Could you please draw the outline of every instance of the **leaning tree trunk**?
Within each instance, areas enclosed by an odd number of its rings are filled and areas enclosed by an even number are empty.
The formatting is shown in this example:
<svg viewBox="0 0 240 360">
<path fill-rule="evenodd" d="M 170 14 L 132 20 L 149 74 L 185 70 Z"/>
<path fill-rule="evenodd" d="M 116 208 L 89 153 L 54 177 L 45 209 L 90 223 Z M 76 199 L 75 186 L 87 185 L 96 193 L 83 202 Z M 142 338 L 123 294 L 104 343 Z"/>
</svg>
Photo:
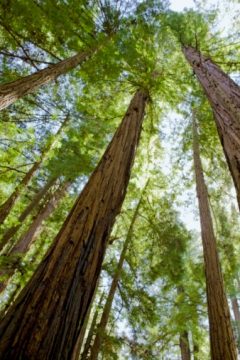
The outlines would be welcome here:
<svg viewBox="0 0 240 360">
<path fill-rule="evenodd" d="M 181 352 L 181 359 L 184 360 L 191 360 L 191 355 L 189 341 L 188 332 L 186 331 L 182 331 L 179 338 L 179 344 Z"/>
<path fill-rule="evenodd" d="M 61 61 L 42 70 L 40 70 L 30 75 L 23 77 L 12 82 L 0 85 L 0 110 L 1 110 L 7 107 L 18 99 L 24 96 L 33 92 L 42 86 L 45 85 L 54 80 L 61 75 L 65 74 L 65 73 L 79 65 L 88 59 L 96 50 L 96 48 L 90 50 L 84 51 L 73 56 L 67 59 Z"/>
<path fill-rule="evenodd" d="M 93 344 L 91 348 L 91 354 L 89 358 L 91 360 L 97 360 L 98 356 L 101 346 L 102 341 L 106 328 L 111 310 L 114 297 L 118 284 L 121 274 L 123 265 L 130 242 L 132 238 L 133 230 L 138 215 L 142 200 L 143 193 L 135 209 L 131 222 L 125 241 L 123 247 L 119 260 L 116 271 L 113 278 L 108 295 L 103 311 L 100 322 L 98 326 L 96 336 Z M 144 189 L 145 190 L 147 185 L 146 185 Z"/>
<path fill-rule="evenodd" d="M 234 340 L 234 336 L 230 318 L 230 313 L 227 300 L 224 289 L 223 280 L 217 250 L 217 246 L 213 226 L 208 198 L 207 188 L 205 183 L 200 155 L 197 127 L 195 120 L 195 113 L 193 113 L 193 145 L 194 165 L 196 180 L 196 187 L 199 206 L 202 239 L 204 256 L 206 281 L 209 323 L 210 329 L 210 336 L 211 356 L 212 360 L 236 360 L 237 356 L 236 345 Z"/>
<path fill-rule="evenodd" d="M 125 195 L 136 150 L 140 135 L 148 94 L 144 91 L 138 90 L 134 96 L 121 124 L 97 167 L 77 200 L 65 222 L 44 259 L 28 284 L 23 290 L 0 324 L 0 359 L 59 359 L 63 360 L 71 358 L 75 344 L 83 327 L 85 317 L 92 299 L 101 268 L 109 235 L 115 219 L 120 210 Z"/>
<path fill-rule="evenodd" d="M 43 229 L 43 222 L 50 216 L 57 206 L 60 201 L 64 196 L 67 188 L 70 184 L 67 182 L 64 184 L 52 194 L 50 199 L 44 204 L 40 208 L 36 216 L 34 217 L 32 222 L 27 230 L 20 238 L 10 251 L 8 252 L 6 256 L 11 256 L 15 254 L 25 254 L 28 250 L 31 245 L 34 241 L 40 234 Z M 0 271 L 0 276 L 7 275 L 7 279 L 0 281 L 0 293 L 4 291 L 7 285 L 9 278 L 14 274 L 15 270 L 13 267 L 10 271 L 9 268 L 6 275 L 4 272 L 4 270 Z"/>
<path fill-rule="evenodd" d="M 215 120 L 218 132 L 229 168 L 235 185 L 239 206 L 240 208 L 240 87 L 226 74 L 210 59 L 205 57 L 195 49 L 191 47 L 183 47 L 183 51 L 188 61 L 192 67 L 207 96 L 213 110 Z"/>
<path fill-rule="evenodd" d="M 57 178 L 50 178 L 47 182 L 36 194 L 33 198 L 32 200 L 27 207 L 26 207 L 18 218 L 18 223 L 5 231 L 2 237 L 0 245 L 0 252 L 3 248 L 9 241 L 17 232 L 21 227 L 26 218 L 30 215 L 33 210 L 45 196 L 50 188 L 56 183 Z"/>
<path fill-rule="evenodd" d="M 0 207 L 0 224 L 2 224 L 5 220 L 9 214 L 11 210 L 21 194 L 22 190 L 25 189 L 28 184 L 37 170 L 38 170 L 40 166 L 45 159 L 48 153 L 55 144 L 56 140 L 61 133 L 62 131 L 65 127 L 69 120 L 69 116 L 68 114 L 65 118 L 65 119 L 54 136 L 54 140 L 53 141 L 48 143 L 42 151 L 41 155 L 38 161 L 36 161 L 26 174 L 14 191 L 10 196 Z"/>
<path fill-rule="evenodd" d="M 104 296 L 104 293 L 103 293 L 95 310 L 92 320 L 91 325 L 89 329 L 85 344 L 84 343 L 84 348 L 80 358 L 82 360 L 86 360 L 90 357 L 88 357 L 92 341 L 96 327 L 99 314 L 99 310 L 101 307 Z"/>
</svg>

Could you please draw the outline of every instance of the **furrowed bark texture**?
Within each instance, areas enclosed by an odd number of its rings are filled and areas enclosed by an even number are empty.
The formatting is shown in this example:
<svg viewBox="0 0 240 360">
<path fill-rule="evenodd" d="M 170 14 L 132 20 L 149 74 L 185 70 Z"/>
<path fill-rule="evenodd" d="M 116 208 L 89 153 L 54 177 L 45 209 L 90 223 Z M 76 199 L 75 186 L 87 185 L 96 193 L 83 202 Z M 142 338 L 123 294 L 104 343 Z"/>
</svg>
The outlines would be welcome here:
<svg viewBox="0 0 240 360">
<path fill-rule="evenodd" d="M 116 216 L 119 212 L 124 199 L 137 146 L 139 140 L 145 107 L 148 97 L 146 93 L 139 90 L 134 96 L 126 114 L 101 160 L 76 202 L 48 253 L 28 284 L 8 312 L 0 325 L 0 359 L 18 360 L 23 359 L 70 359 L 75 345 L 83 327 L 85 318 L 92 299 L 101 268 L 108 238 Z"/>
<path fill-rule="evenodd" d="M 60 134 L 65 127 L 69 120 L 69 115 L 67 115 L 65 119 L 54 136 L 54 140 L 53 141 L 48 143 L 43 150 L 40 157 L 38 161 L 35 162 L 21 181 L 19 185 L 16 187 L 14 191 L 10 196 L 0 207 L 0 224 L 2 224 L 5 220 L 9 214 L 11 210 L 21 194 L 22 191 L 24 190 L 31 180 L 35 173 L 39 168 L 47 156 L 48 153 L 52 148 L 54 146 L 57 139 Z M 1 245 L 2 249 L 3 245 Z"/>
<path fill-rule="evenodd" d="M 211 359 L 214 360 L 236 360 L 237 356 L 236 345 L 234 339 L 233 330 L 231 325 L 230 314 L 226 296 L 225 294 L 222 275 L 217 251 L 217 247 L 208 199 L 208 193 L 204 178 L 200 154 L 197 129 L 193 113 L 193 146 L 194 164 L 196 180 L 196 187 L 199 206 L 201 229 L 204 257 L 207 295 L 208 311 L 210 331 Z"/>
<path fill-rule="evenodd" d="M 134 212 L 128 232 L 125 240 L 121 254 L 119 260 L 116 271 L 113 278 L 105 305 L 103 311 L 100 322 L 98 326 L 96 336 L 93 344 L 91 348 L 91 354 L 89 358 L 91 360 L 97 360 L 99 352 L 101 347 L 103 336 L 105 332 L 112 306 L 113 301 L 118 284 L 121 274 L 123 265 L 130 242 L 132 238 L 133 231 L 134 225 L 136 221 L 138 215 L 142 200 L 142 195 L 139 201 Z M 147 184 L 145 187 L 146 188 Z"/>
<path fill-rule="evenodd" d="M 7 107 L 18 99 L 23 97 L 23 96 L 33 92 L 43 85 L 45 85 L 54 80 L 59 76 L 65 73 L 74 68 L 85 61 L 91 56 L 94 51 L 90 50 L 75 55 L 67 59 L 61 61 L 42 70 L 40 70 L 32 74 L 12 82 L 0 85 L 0 110 L 1 110 Z"/>
<path fill-rule="evenodd" d="M 181 353 L 181 359 L 184 360 L 191 360 L 190 346 L 189 343 L 188 333 L 189 332 L 185 331 L 180 334 L 179 342 Z"/>
<path fill-rule="evenodd" d="M 70 183 L 66 183 L 55 191 L 47 202 L 47 203 L 41 206 L 37 214 L 34 218 L 28 229 L 20 238 L 10 251 L 8 252 L 7 256 L 11 256 L 15 254 L 23 254 L 27 252 L 31 245 L 34 241 L 40 234 L 43 229 L 43 222 L 50 216 L 66 193 L 66 190 Z M 8 283 L 9 278 L 14 274 L 15 270 L 14 268 L 7 271 L 8 278 L 4 281 L 0 281 L 0 293 L 4 291 Z M 4 271 L 0 271 L 0 275 L 4 275 Z"/>
<path fill-rule="evenodd" d="M 21 227 L 25 219 L 30 215 L 33 210 L 45 196 L 50 188 L 55 184 L 57 179 L 55 178 L 51 178 L 45 185 L 42 189 L 39 190 L 30 203 L 24 210 L 21 214 L 18 219 L 18 224 L 6 230 L 1 240 L 0 247 L 0 252 L 6 244 L 17 232 Z"/>
<path fill-rule="evenodd" d="M 236 190 L 239 206 L 240 208 L 240 87 L 226 74 L 210 59 L 205 57 L 195 49 L 191 47 L 182 47 L 186 58 L 192 67 L 207 96 L 212 108 L 218 132 L 223 148 L 230 172 L 232 176 Z"/>
</svg>

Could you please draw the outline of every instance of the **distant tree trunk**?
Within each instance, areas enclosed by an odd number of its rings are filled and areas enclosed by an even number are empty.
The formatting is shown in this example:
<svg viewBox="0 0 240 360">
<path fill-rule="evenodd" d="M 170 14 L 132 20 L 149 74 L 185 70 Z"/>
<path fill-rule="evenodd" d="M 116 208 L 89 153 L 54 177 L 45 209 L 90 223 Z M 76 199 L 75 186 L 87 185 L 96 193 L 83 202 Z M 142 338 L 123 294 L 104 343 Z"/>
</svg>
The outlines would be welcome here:
<svg viewBox="0 0 240 360">
<path fill-rule="evenodd" d="M 136 150 L 140 135 L 145 108 L 149 95 L 144 91 L 138 90 L 132 100 L 125 116 L 101 160 L 73 207 L 62 228 L 53 243 L 47 254 L 30 281 L 16 300 L 0 324 L 0 359 L 59 359 L 63 360 L 71 358 L 75 345 L 83 326 L 94 292 L 101 268 L 109 235 L 116 216 L 119 212 L 124 199 Z"/>
<path fill-rule="evenodd" d="M 198 343 L 194 340 L 193 341 L 193 356 L 194 360 L 199 360 L 199 347 Z"/>
<path fill-rule="evenodd" d="M 3 248 L 11 238 L 15 235 L 22 225 L 25 219 L 30 215 L 32 211 L 39 203 L 44 197 L 47 193 L 50 188 L 56 183 L 57 178 L 50 178 L 47 182 L 36 194 L 33 198 L 29 205 L 26 207 L 18 218 L 18 224 L 6 230 L 1 240 L 0 247 L 0 252 Z"/>
<path fill-rule="evenodd" d="M 1 110 L 7 107 L 18 99 L 24 96 L 33 92 L 42 86 L 45 85 L 54 80 L 61 75 L 65 74 L 65 73 L 79 65 L 85 61 L 93 54 L 96 49 L 91 49 L 93 50 L 84 51 L 73 56 L 67 59 L 61 61 L 42 70 L 40 70 L 30 75 L 23 77 L 12 82 L 0 85 L 0 110 Z"/>
<path fill-rule="evenodd" d="M 132 238 L 133 230 L 139 211 L 141 205 L 142 199 L 143 193 L 135 209 L 131 222 L 125 241 L 123 247 L 119 260 L 116 271 L 113 278 L 108 295 L 103 311 L 100 322 L 98 326 L 96 336 L 92 347 L 91 348 L 91 354 L 89 358 L 91 360 L 97 360 L 98 356 L 101 346 L 102 341 L 106 328 L 108 322 L 111 309 L 114 297 L 117 287 L 121 274 L 123 265 L 130 242 Z M 145 190 L 147 185 L 146 185 L 144 189 Z"/>
<path fill-rule="evenodd" d="M 234 339 L 233 331 L 230 318 L 230 313 L 224 289 L 223 280 L 217 251 L 217 247 L 209 205 L 207 189 L 204 178 L 199 147 L 197 126 L 196 124 L 194 111 L 193 113 L 193 146 L 194 164 L 196 180 L 196 187 L 199 205 L 200 218 L 204 257 L 207 294 L 208 311 L 210 330 L 210 334 L 211 356 L 212 360 L 236 360 L 237 356 L 236 345 Z"/>
<path fill-rule="evenodd" d="M 83 351 L 80 359 L 83 360 L 87 360 L 89 354 L 90 348 L 96 327 L 99 313 L 99 310 L 101 307 L 104 296 L 104 293 L 103 293 L 100 299 L 98 306 L 97 306 L 94 314 L 92 320 L 91 325 L 88 332 L 88 337 L 87 335 L 86 341 L 84 345 L 84 349 Z"/>
<path fill-rule="evenodd" d="M 231 297 L 232 311 L 233 309 L 235 323 L 235 327 L 236 333 L 235 331 L 236 336 L 236 340 L 238 349 L 238 353 L 240 354 L 240 315 L 238 299 L 235 297 Z"/>
<path fill-rule="evenodd" d="M 179 343 L 181 354 L 181 359 L 184 360 L 191 360 L 191 354 L 189 340 L 188 331 L 185 329 L 183 329 L 180 333 L 179 339 Z M 178 285 L 177 289 L 177 293 L 184 296 L 185 293 L 184 288 L 182 285 Z M 186 325 L 187 327 L 187 324 Z"/>
<path fill-rule="evenodd" d="M 226 158 L 234 183 L 236 189 L 239 207 L 240 207 L 240 125 L 240 87 L 226 74 L 210 59 L 205 57 L 195 49 L 191 47 L 183 47 L 183 51 L 188 61 L 192 67 L 207 96 L 212 107 L 218 132 Z"/>
<path fill-rule="evenodd" d="M 191 355 L 189 342 L 188 333 L 187 331 L 183 331 L 180 335 L 179 341 L 181 353 L 181 359 L 184 360 L 191 360 Z"/>
<path fill-rule="evenodd" d="M 25 189 L 28 184 L 37 170 L 38 170 L 40 166 L 45 159 L 47 155 L 50 150 L 54 145 L 56 141 L 56 140 L 66 125 L 69 120 L 69 115 L 67 115 L 65 119 L 54 136 L 54 140 L 46 145 L 42 152 L 39 160 L 35 162 L 31 168 L 28 171 L 20 183 L 15 189 L 13 193 L 10 196 L 0 207 L 0 224 L 2 224 L 5 220 L 9 214 L 11 210 L 21 194 L 22 190 Z"/>
<path fill-rule="evenodd" d="M 39 236 L 43 228 L 42 225 L 45 220 L 49 217 L 57 206 L 59 202 L 65 194 L 66 190 L 69 185 L 67 182 L 63 185 L 52 194 L 50 199 L 45 204 L 41 206 L 37 214 L 34 218 L 28 229 L 20 238 L 13 248 L 9 251 L 7 256 L 11 256 L 15 254 L 22 254 L 26 253 L 31 245 L 34 241 L 37 236 Z M 8 282 L 7 278 L 5 281 L 0 282 L 0 293 L 4 291 Z M 9 278 L 15 273 L 15 269 L 13 268 L 7 272 Z M 4 275 L 4 270 L 0 271 L 0 275 Z"/>
</svg>

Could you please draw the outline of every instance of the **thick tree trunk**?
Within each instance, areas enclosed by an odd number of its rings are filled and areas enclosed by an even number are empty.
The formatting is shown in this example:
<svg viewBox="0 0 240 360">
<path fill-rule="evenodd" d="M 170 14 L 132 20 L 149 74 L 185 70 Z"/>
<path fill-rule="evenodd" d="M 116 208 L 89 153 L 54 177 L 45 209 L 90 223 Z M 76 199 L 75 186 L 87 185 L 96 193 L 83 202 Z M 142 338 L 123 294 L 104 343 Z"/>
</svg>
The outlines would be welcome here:
<svg viewBox="0 0 240 360">
<path fill-rule="evenodd" d="M 93 317 L 90 328 L 89 329 L 85 344 L 84 345 L 84 349 L 81 355 L 81 360 L 87 360 L 88 358 L 89 353 L 92 341 L 96 328 L 99 312 L 99 308 L 101 308 L 102 303 L 104 295 L 104 293 L 103 293 L 100 299 L 98 306 L 97 306 L 94 314 Z"/>
<path fill-rule="evenodd" d="M 191 355 L 189 342 L 188 333 L 187 331 L 183 331 L 180 335 L 179 342 L 181 353 L 181 359 L 184 360 L 191 360 Z"/>
<path fill-rule="evenodd" d="M 55 192 L 47 202 L 47 203 L 41 206 L 37 214 L 34 218 L 28 229 L 20 238 L 13 248 L 9 251 L 7 256 L 11 256 L 15 254 L 22 254 L 26 253 L 31 245 L 34 241 L 36 237 L 40 235 L 40 234 L 43 229 L 43 222 L 50 216 L 57 206 L 60 201 L 64 196 L 69 183 L 65 183 L 65 184 L 55 191 Z M 7 285 L 9 278 L 14 274 L 15 268 L 7 271 L 8 279 L 0 282 L 0 293 L 4 291 Z M 0 275 L 4 275 L 4 270 L 0 271 Z"/>
<path fill-rule="evenodd" d="M 101 346 L 102 341 L 106 328 L 111 310 L 114 297 L 117 287 L 121 274 L 123 265 L 130 242 L 132 238 L 133 230 L 134 225 L 136 221 L 138 215 L 142 200 L 142 195 L 135 209 L 131 222 L 125 241 L 123 247 L 119 260 L 116 271 L 113 278 L 108 295 L 103 311 L 100 322 L 98 326 L 96 336 L 92 347 L 91 348 L 91 354 L 89 358 L 91 360 L 97 360 L 98 356 Z M 144 189 L 145 190 L 147 185 L 146 185 Z"/>
<path fill-rule="evenodd" d="M 22 190 L 25 189 L 28 184 L 37 170 L 38 170 L 40 166 L 45 159 L 48 153 L 55 144 L 56 141 L 58 137 L 61 133 L 62 131 L 65 127 L 69 120 L 69 115 L 67 115 L 65 119 L 54 136 L 54 140 L 46 145 L 42 152 L 39 160 L 35 162 L 21 181 L 19 185 L 16 187 L 14 191 L 10 196 L 0 207 L 0 224 L 2 224 L 5 220 L 9 214 L 11 210 L 21 194 Z"/>
<path fill-rule="evenodd" d="M 32 74 L 12 82 L 0 85 L 0 110 L 1 110 L 7 107 L 18 99 L 37 90 L 41 86 L 45 85 L 54 80 L 61 75 L 65 74 L 70 70 L 74 68 L 88 59 L 96 49 L 79 53 L 67 59 L 61 61 L 56 64 L 48 66 L 47 68 L 38 71 Z"/>
<path fill-rule="evenodd" d="M 39 203 L 45 196 L 50 188 L 56 183 L 57 178 L 51 178 L 36 194 L 33 198 L 29 205 L 26 207 L 18 218 L 18 224 L 6 230 L 1 240 L 0 247 L 0 252 L 7 243 L 17 232 L 21 227 L 25 219 L 30 215 L 32 211 Z"/>
<path fill-rule="evenodd" d="M 143 91 L 138 90 L 134 96 L 121 124 L 97 167 L 76 202 L 74 206 L 44 259 L 30 281 L 8 312 L 0 325 L 0 359 L 59 359 L 63 360 L 71 358 L 76 342 L 83 327 L 85 317 L 92 299 L 101 268 L 109 235 L 116 216 L 119 212 L 124 199 L 137 146 L 139 140 L 144 113 L 148 95 Z"/>
<path fill-rule="evenodd" d="M 218 132 L 229 168 L 233 179 L 237 194 L 239 208 L 240 206 L 240 87 L 209 58 L 205 58 L 202 54 L 192 47 L 183 47 L 183 51 L 188 61 L 192 67 L 207 96 L 212 107 Z"/>
<path fill-rule="evenodd" d="M 196 187 L 199 206 L 201 229 L 204 257 L 207 294 L 208 311 L 210 330 L 210 334 L 211 356 L 212 360 L 236 360 L 237 356 L 236 345 L 234 339 L 233 330 L 231 325 L 230 314 L 226 296 L 225 294 L 222 275 L 217 251 L 217 247 L 210 210 L 208 199 L 208 195 L 203 173 L 202 165 L 200 157 L 200 152 L 198 139 L 197 126 L 195 120 L 195 115 L 193 112 L 193 146 L 194 164 L 196 180 Z"/>
</svg>

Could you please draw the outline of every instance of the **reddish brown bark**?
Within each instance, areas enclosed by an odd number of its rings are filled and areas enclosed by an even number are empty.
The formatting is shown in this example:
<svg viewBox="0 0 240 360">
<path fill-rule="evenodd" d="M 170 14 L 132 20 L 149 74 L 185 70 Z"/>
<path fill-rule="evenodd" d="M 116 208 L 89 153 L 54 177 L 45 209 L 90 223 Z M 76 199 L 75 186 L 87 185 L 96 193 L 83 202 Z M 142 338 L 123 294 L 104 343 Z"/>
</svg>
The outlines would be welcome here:
<svg viewBox="0 0 240 360">
<path fill-rule="evenodd" d="M 139 211 L 142 199 L 142 195 L 139 201 L 134 212 L 128 232 L 125 240 L 121 254 L 119 260 L 116 271 L 113 278 L 108 295 L 103 311 L 100 322 L 98 326 L 96 336 L 93 344 L 91 348 L 91 354 L 89 358 L 91 360 L 97 360 L 99 352 L 101 347 L 103 336 L 104 335 L 109 318 L 112 306 L 113 301 L 118 284 L 121 274 L 123 265 L 130 242 L 132 238 L 133 230 Z"/>
<path fill-rule="evenodd" d="M 35 162 L 21 181 L 19 185 L 16 187 L 14 191 L 10 196 L 0 207 L 0 224 L 2 224 L 5 220 L 9 214 L 11 210 L 21 194 L 22 190 L 26 188 L 33 176 L 39 168 L 42 163 L 45 159 L 48 153 L 55 143 L 57 138 L 65 127 L 69 120 L 69 115 L 67 115 L 65 119 L 54 136 L 54 140 L 53 141 L 48 143 L 43 150 L 39 159 L 39 160 Z"/>
<path fill-rule="evenodd" d="M 48 66 L 47 68 L 38 71 L 32 74 L 12 82 L 0 85 L 0 110 L 1 110 L 7 107 L 18 99 L 28 94 L 33 92 L 43 85 L 45 85 L 54 80 L 59 76 L 64 74 L 70 70 L 74 68 L 88 59 L 96 49 L 79 53 L 67 59 L 61 61 L 56 64 Z"/>
<path fill-rule="evenodd" d="M 32 278 L 8 312 L 0 325 L 0 359 L 59 359 L 63 360 L 71 358 L 75 345 L 83 327 L 85 318 L 92 299 L 101 268 L 109 235 L 116 216 L 119 212 L 124 199 L 136 150 L 140 135 L 143 118 L 148 95 L 143 91 L 138 90 L 133 97 L 126 114 L 101 160 L 79 197 L 47 254 Z"/>
<path fill-rule="evenodd" d="M 180 335 L 179 342 L 181 353 L 181 359 L 184 360 L 191 360 L 191 355 L 189 342 L 188 333 L 187 331 L 183 331 Z"/>
<path fill-rule="evenodd" d="M 39 203 L 44 197 L 50 188 L 55 184 L 57 179 L 55 178 L 51 178 L 43 187 L 43 188 L 39 190 L 30 203 L 24 210 L 21 214 L 18 219 L 18 224 L 6 230 L 1 240 L 0 247 L 0 251 L 1 251 L 8 241 L 15 235 L 22 225 L 25 219 L 30 215 L 32 211 Z"/>
<path fill-rule="evenodd" d="M 201 229 L 203 248 L 205 268 L 207 295 L 208 311 L 210 331 L 211 359 L 214 360 L 237 360 L 237 354 L 236 347 L 230 318 L 230 313 L 226 296 L 224 289 L 223 279 L 220 266 L 217 250 L 216 238 L 215 237 L 208 198 L 208 193 L 204 178 L 200 154 L 197 128 L 195 120 L 195 115 L 193 112 L 193 146 L 194 164 L 196 180 L 196 188 L 199 206 Z"/>
<path fill-rule="evenodd" d="M 210 59 L 205 57 L 195 49 L 191 47 L 183 47 L 183 51 L 188 61 L 192 67 L 207 96 L 213 110 L 215 120 L 218 132 L 223 148 L 225 155 L 234 183 L 236 189 L 239 207 L 240 207 L 240 87 L 226 74 Z"/>
</svg>

